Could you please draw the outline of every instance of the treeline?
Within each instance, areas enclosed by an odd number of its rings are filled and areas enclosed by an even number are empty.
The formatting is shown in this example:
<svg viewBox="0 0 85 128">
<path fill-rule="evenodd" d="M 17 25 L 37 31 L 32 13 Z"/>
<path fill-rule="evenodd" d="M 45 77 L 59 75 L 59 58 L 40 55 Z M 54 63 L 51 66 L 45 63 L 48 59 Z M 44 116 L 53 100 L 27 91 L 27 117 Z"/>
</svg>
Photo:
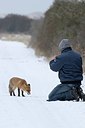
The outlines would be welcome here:
<svg viewBox="0 0 85 128">
<path fill-rule="evenodd" d="M 35 40 L 31 40 L 33 41 L 29 44 L 34 48 L 35 48 L 36 54 L 39 55 L 43 56 L 50 57 L 58 53 L 58 45 L 62 38 L 67 38 L 71 39 L 73 43 L 73 47 L 75 48 L 84 55 L 85 47 L 85 1 L 83 0 L 80 1 L 76 0 L 55 0 L 52 6 L 46 11 L 44 20 L 40 26 L 40 27 L 37 37 L 36 35 L 37 39 Z"/>
<path fill-rule="evenodd" d="M 30 34 L 31 23 L 35 20 L 29 18 L 25 16 L 13 14 L 10 14 L 5 17 L 3 18 L 0 18 L 0 33 L 7 33 L 5 32 L 10 33 L 23 33 Z"/>
</svg>

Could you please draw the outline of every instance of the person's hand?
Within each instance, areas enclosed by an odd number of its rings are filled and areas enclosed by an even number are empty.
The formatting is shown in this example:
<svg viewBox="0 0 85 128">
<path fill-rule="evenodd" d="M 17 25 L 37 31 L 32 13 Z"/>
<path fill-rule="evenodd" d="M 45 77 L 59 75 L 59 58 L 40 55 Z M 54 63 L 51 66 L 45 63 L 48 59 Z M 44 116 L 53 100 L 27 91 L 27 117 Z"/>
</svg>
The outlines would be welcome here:
<svg viewBox="0 0 85 128">
<path fill-rule="evenodd" d="M 58 57 L 55 55 L 54 56 L 50 58 L 50 60 L 54 60 Z"/>
</svg>

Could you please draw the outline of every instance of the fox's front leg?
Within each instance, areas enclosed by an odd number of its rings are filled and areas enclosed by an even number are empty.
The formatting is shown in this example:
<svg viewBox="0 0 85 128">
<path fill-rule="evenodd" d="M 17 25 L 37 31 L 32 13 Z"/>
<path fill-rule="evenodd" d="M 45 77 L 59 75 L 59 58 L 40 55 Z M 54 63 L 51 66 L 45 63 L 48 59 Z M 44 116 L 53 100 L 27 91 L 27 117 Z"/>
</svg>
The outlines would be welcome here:
<svg viewBox="0 0 85 128">
<path fill-rule="evenodd" d="M 25 91 L 21 90 L 23 98 L 24 96 L 25 98 L 24 92 Z"/>
<path fill-rule="evenodd" d="M 18 96 L 20 96 L 20 89 L 18 87 Z"/>
</svg>

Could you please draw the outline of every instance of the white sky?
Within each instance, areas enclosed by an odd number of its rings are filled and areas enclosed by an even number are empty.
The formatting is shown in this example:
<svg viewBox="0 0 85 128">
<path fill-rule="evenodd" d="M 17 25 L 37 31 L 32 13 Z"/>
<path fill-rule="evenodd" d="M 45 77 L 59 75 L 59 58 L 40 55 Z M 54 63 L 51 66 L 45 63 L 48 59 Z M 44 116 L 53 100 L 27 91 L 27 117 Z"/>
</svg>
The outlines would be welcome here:
<svg viewBox="0 0 85 128">
<path fill-rule="evenodd" d="M 18 14 L 27 14 L 35 12 L 45 12 L 52 4 L 54 0 L 0 0 L 0 14 L 7 14 L 11 13 Z"/>
</svg>

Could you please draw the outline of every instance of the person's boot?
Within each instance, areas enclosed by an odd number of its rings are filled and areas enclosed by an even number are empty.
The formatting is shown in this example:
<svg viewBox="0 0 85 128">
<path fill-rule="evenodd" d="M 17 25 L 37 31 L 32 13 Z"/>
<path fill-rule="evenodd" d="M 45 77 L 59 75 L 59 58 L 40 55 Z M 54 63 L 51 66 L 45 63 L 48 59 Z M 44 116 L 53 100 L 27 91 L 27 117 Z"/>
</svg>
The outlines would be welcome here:
<svg viewBox="0 0 85 128">
<path fill-rule="evenodd" d="M 85 101 L 85 94 L 83 92 L 82 97 L 83 101 Z"/>
<path fill-rule="evenodd" d="M 84 101 L 85 101 L 85 95 L 81 87 L 79 87 L 78 89 L 77 87 L 77 92 L 79 96 L 80 99 Z"/>
<path fill-rule="evenodd" d="M 71 88 L 72 90 L 72 92 L 71 92 L 74 98 L 75 99 L 73 100 L 78 102 L 79 101 L 79 97 L 78 93 L 77 88 L 73 87 Z"/>
</svg>

